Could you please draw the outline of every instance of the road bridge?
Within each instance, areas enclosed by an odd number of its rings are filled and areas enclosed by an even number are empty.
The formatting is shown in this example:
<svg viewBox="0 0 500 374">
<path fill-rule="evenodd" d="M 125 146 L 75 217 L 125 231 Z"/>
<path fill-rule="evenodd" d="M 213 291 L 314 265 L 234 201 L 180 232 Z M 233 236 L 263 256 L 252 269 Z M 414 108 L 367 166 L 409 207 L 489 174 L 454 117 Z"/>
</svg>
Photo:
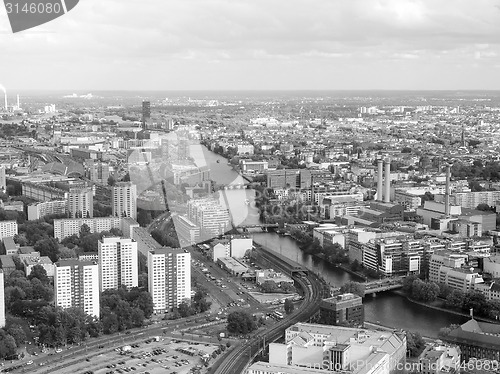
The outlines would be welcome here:
<svg viewBox="0 0 500 374">
<path fill-rule="evenodd" d="M 403 278 L 389 278 L 385 279 L 363 283 L 364 287 L 364 294 L 367 295 L 371 294 L 375 294 L 379 292 L 383 292 L 402 288 L 402 284 Z"/>
</svg>

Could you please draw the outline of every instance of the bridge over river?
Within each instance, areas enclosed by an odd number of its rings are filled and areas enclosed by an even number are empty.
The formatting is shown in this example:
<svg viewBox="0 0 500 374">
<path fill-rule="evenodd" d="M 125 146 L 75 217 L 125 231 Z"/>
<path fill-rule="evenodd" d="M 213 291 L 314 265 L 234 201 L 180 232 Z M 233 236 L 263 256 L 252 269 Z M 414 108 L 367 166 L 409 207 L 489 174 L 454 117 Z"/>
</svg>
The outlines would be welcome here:
<svg viewBox="0 0 500 374">
<path fill-rule="evenodd" d="M 398 277 L 396 278 L 390 278 L 363 283 L 362 283 L 364 287 L 365 295 L 374 294 L 381 292 L 399 289 L 402 288 L 403 277 Z"/>
</svg>

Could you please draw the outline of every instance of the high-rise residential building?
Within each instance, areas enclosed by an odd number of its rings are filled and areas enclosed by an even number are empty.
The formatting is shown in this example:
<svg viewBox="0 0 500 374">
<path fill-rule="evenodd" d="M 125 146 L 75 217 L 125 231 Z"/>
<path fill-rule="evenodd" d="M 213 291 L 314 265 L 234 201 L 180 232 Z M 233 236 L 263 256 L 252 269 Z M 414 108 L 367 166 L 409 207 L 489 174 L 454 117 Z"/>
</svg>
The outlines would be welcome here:
<svg viewBox="0 0 500 374">
<path fill-rule="evenodd" d="M 93 190 L 89 186 L 84 188 L 70 188 L 67 199 L 67 209 L 72 219 L 73 218 L 93 218 Z"/>
<path fill-rule="evenodd" d="M 109 289 L 116 289 L 122 286 L 130 287 L 138 287 L 138 259 L 137 242 L 131 239 L 116 237 L 104 237 L 98 243 L 100 283 L 101 291 Z"/>
<path fill-rule="evenodd" d="M 6 178 L 5 167 L 1 166 L 0 167 L 0 192 L 5 191 L 6 191 Z"/>
<path fill-rule="evenodd" d="M 5 315 L 5 299 L 4 278 L 4 273 L 2 269 L 0 269 L 0 328 L 6 327 L 5 326 L 6 322 Z"/>
<path fill-rule="evenodd" d="M 99 267 L 96 261 L 81 261 L 73 259 L 71 260 L 62 260 L 57 263 L 55 268 L 54 285 L 55 302 L 57 306 L 64 308 L 76 307 L 81 309 L 87 314 L 96 318 L 100 318 L 99 281 Z"/>
<path fill-rule="evenodd" d="M 10 221 L 1 221 L 0 224 L 0 240 L 1 240 L 6 237 L 13 237 L 18 234 L 18 228 L 17 221 L 13 220 L 8 220 Z"/>
<path fill-rule="evenodd" d="M 143 128 L 146 128 L 146 125 L 149 120 L 150 120 L 151 116 L 151 106 L 149 101 L 143 101 L 142 104 L 142 120 Z"/>
<path fill-rule="evenodd" d="M 154 308 L 156 312 L 162 312 L 170 310 L 177 307 L 186 299 L 190 300 L 191 296 L 191 254 L 183 250 L 164 247 L 150 251 L 148 255 L 148 288 L 153 300 Z"/>
<path fill-rule="evenodd" d="M 218 201 L 214 199 L 202 199 L 198 200 L 190 200 L 188 203 L 188 212 L 187 219 L 200 227 L 202 239 L 207 238 L 215 237 L 223 234 L 230 229 L 230 221 L 229 212 L 226 208 L 222 207 Z"/>
<path fill-rule="evenodd" d="M 97 162 L 94 160 L 90 159 L 85 162 L 88 169 L 87 173 L 90 180 L 107 186 L 110 173 L 110 168 L 109 164 L 101 162 Z"/>
<path fill-rule="evenodd" d="M 113 186 L 112 193 L 112 215 L 119 217 L 130 217 L 135 220 L 137 217 L 137 192 L 136 185 L 130 182 L 118 182 Z"/>
</svg>

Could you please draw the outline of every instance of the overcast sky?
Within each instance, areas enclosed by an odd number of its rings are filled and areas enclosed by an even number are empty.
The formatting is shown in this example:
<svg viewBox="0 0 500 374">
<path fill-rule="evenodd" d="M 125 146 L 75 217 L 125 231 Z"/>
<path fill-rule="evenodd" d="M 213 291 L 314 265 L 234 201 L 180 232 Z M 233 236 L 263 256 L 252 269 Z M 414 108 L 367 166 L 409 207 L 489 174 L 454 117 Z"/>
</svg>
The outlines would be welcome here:
<svg viewBox="0 0 500 374">
<path fill-rule="evenodd" d="M 0 7 L 0 83 L 8 88 L 85 90 L 114 89 L 142 90 L 297 89 L 500 89 L 500 0 L 81 0 L 76 8 L 58 19 L 37 28 L 16 34 L 11 33 L 5 9 Z"/>
</svg>

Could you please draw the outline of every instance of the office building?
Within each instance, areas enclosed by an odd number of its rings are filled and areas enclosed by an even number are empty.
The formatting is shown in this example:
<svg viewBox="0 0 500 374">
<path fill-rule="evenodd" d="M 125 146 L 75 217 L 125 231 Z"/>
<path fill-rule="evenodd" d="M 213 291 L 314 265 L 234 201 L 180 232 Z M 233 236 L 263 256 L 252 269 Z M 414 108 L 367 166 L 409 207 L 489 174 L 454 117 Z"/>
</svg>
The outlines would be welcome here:
<svg viewBox="0 0 500 374">
<path fill-rule="evenodd" d="M 202 240 L 214 237 L 221 235 L 230 230 L 230 223 L 228 210 L 220 205 L 218 201 L 214 199 L 202 199 L 198 200 L 190 200 L 187 206 L 188 212 L 187 219 L 200 227 L 200 229 Z"/>
<path fill-rule="evenodd" d="M 318 323 L 329 325 L 336 325 L 358 327 L 363 325 L 364 321 L 364 307 L 362 303 L 362 299 L 360 296 L 348 293 L 321 300 L 318 318 Z"/>
<path fill-rule="evenodd" d="M 500 331 L 500 325 L 486 322 L 480 322 L 472 319 L 446 334 L 440 335 L 440 338 L 445 341 L 456 345 L 460 348 L 462 361 L 468 361 L 472 358 L 493 360 L 500 361 L 500 341 L 499 337 Z"/>
<path fill-rule="evenodd" d="M 155 312 L 162 312 L 171 310 L 178 307 L 183 301 L 190 300 L 191 296 L 191 254 L 180 249 L 173 249 L 168 247 L 164 247 L 153 250 L 148 253 L 148 288 L 153 300 L 154 308 Z"/>
<path fill-rule="evenodd" d="M 68 202 L 65 200 L 52 200 L 54 201 L 40 202 L 30 204 L 27 208 L 28 216 L 28 220 L 38 220 L 43 218 L 48 215 L 61 215 L 66 214 L 66 211 Z"/>
<path fill-rule="evenodd" d="M 100 286 L 101 291 L 109 289 L 117 289 L 122 286 L 130 288 L 138 286 L 138 259 L 137 242 L 131 239 L 115 237 L 103 237 L 98 243 Z"/>
<path fill-rule="evenodd" d="M 404 236 L 375 239 L 370 240 L 361 246 L 362 256 L 362 264 L 367 268 L 384 273 L 387 276 L 416 274 L 420 274 L 423 255 L 423 242 L 413 239 L 412 235 Z"/>
<path fill-rule="evenodd" d="M 13 220 L 8 220 L 10 221 L 0 221 L 0 240 L 2 240 L 7 237 L 13 237 L 18 234 L 18 228 L 17 221 Z"/>
<path fill-rule="evenodd" d="M 0 271 L 0 328 L 1 328 L 5 327 L 6 323 L 5 312 L 5 297 L 4 276 L 4 272 L 1 268 Z"/>
<path fill-rule="evenodd" d="M 356 328 L 302 323 L 298 323 L 285 330 L 285 343 L 270 343 L 269 348 L 269 365 L 283 365 L 282 373 L 286 373 L 288 369 L 294 366 L 321 369 L 326 367 L 330 371 L 343 371 L 354 374 L 372 374 L 393 373 L 406 362 L 406 337 L 404 332 L 378 331 Z"/>
<path fill-rule="evenodd" d="M 185 217 L 177 214 L 172 215 L 175 228 L 181 247 L 192 245 L 200 242 L 200 227 Z"/>
<path fill-rule="evenodd" d="M 137 194 L 136 185 L 130 182 L 118 182 L 113 186 L 112 191 L 112 215 L 116 217 L 130 217 L 136 220 L 137 218 Z"/>
<path fill-rule="evenodd" d="M 69 214 L 71 218 L 93 218 L 93 190 L 89 187 L 83 188 L 70 188 L 67 199 L 67 209 Z"/>
<path fill-rule="evenodd" d="M 81 309 L 89 315 L 99 319 L 100 315 L 99 272 L 98 264 L 94 261 L 81 261 L 73 259 L 74 260 L 62 260 L 55 264 L 54 289 L 55 304 L 62 308 L 71 308 L 73 307 Z"/>
</svg>

